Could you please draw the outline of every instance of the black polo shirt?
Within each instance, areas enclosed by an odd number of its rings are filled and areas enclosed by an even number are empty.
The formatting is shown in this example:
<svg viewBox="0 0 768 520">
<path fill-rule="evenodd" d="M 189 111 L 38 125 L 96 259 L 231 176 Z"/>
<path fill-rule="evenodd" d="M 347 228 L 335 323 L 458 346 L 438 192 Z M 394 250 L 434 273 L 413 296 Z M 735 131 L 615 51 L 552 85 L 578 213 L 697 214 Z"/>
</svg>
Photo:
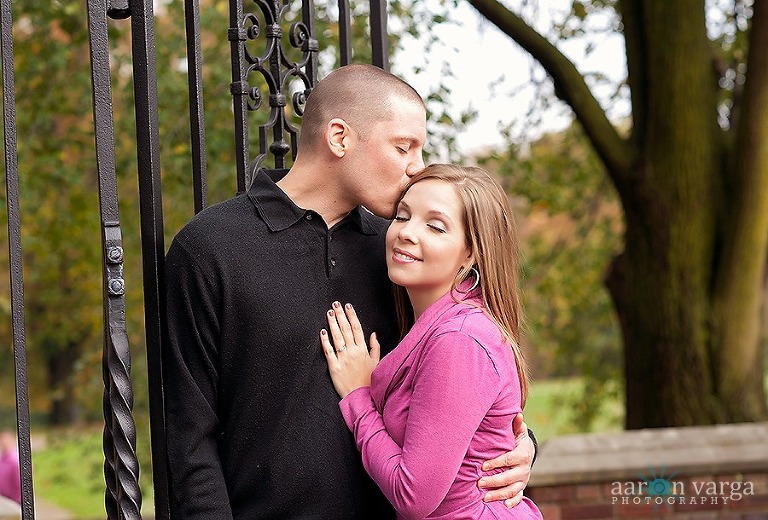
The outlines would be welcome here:
<svg viewBox="0 0 768 520">
<path fill-rule="evenodd" d="M 319 339 L 319 330 L 327 325 L 324 314 L 334 300 L 354 303 L 367 337 L 376 330 L 386 354 L 397 342 L 397 328 L 385 262 L 384 239 L 387 222 L 358 207 L 330 230 L 318 213 L 297 207 L 264 172 L 259 172 L 247 193 L 208 208 L 193 218 L 174 239 L 166 258 L 167 307 L 169 336 L 166 372 L 166 398 L 169 460 L 172 478 L 174 518 L 226 519 L 232 517 L 243 519 L 271 518 L 364 519 L 395 516 L 392 509 L 364 470 L 352 436 L 342 419 Z"/>
</svg>

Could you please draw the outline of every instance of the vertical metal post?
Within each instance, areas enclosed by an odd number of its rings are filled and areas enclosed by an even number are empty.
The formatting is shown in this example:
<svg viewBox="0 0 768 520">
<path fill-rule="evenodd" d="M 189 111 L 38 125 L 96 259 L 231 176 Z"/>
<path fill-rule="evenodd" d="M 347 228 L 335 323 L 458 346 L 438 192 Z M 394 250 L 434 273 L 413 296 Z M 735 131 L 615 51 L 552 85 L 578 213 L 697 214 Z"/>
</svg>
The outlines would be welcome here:
<svg viewBox="0 0 768 520">
<path fill-rule="evenodd" d="M 153 5 L 152 0 L 133 0 L 131 4 L 132 45 L 139 187 L 145 319 L 152 452 L 156 518 L 165 519 L 169 517 L 168 481 L 165 424 L 162 347 L 164 336 L 165 310 L 164 279 L 164 244 L 159 139 L 158 107 Z M 198 204 L 205 202 L 199 198 Z"/>
<path fill-rule="evenodd" d="M 0 0 L 0 45 L 2 58 L 3 112 L 7 199 L 11 300 L 16 399 L 16 417 L 21 471 L 22 511 L 22 519 L 27 520 L 34 520 L 34 509 L 30 433 L 30 423 L 24 315 L 24 292 L 23 287 L 19 197 L 19 181 L 17 156 L 15 97 L 12 18 L 11 0 Z"/>
<path fill-rule="evenodd" d="M 104 287 L 104 335 L 103 374 L 105 389 L 103 402 L 105 422 L 104 434 L 105 476 L 107 487 L 105 494 L 105 505 L 108 519 L 140 519 L 141 493 L 138 484 L 139 465 L 136 456 L 136 431 L 132 414 L 133 396 L 130 375 L 130 350 L 125 323 L 125 282 L 123 276 L 123 251 L 118 211 L 117 183 L 114 156 L 114 134 L 107 23 L 107 6 L 101 0 L 87 0 L 93 95 L 94 122 L 102 237 L 102 252 Z M 125 14 L 124 10 L 117 10 L 122 18 Z"/>
<path fill-rule="evenodd" d="M 344 66 L 351 63 L 352 49 L 351 17 L 349 0 L 338 0 L 339 18 L 339 38 L 340 60 L 340 66 Z"/>
<path fill-rule="evenodd" d="M 268 9 L 262 9 L 266 18 L 265 31 L 267 39 L 267 48 L 271 50 L 268 57 L 269 65 L 268 71 L 261 69 L 269 86 L 269 104 L 271 111 L 269 122 L 260 128 L 260 137 L 265 135 L 265 129 L 272 128 L 273 141 L 268 148 L 274 157 L 276 170 L 285 167 L 284 159 L 290 148 L 284 137 L 285 123 L 285 108 L 287 101 L 283 88 L 285 87 L 283 80 L 284 76 L 282 69 L 284 51 L 281 44 L 283 33 L 280 22 L 282 11 L 279 7 L 279 2 L 272 2 Z"/>
<path fill-rule="evenodd" d="M 230 0 L 228 38 L 230 42 L 231 56 L 232 82 L 230 86 L 230 90 L 233 97 L 235 140 L 235 157 L 237 176 L 237 189 L 238 193 L 244 192 L 250 183 L 250 177 L 246 170 L 248 162 L 247 96 L 248 92 L 248 85 L 244 68 L 245 60 L 245 42 L 247 38 L 246 30 L 242 26 L 244 21 L 243 16 L 242 0 Z"/>
<path fill-rule="evenodd" d="M 302 43 L 302 51 L 308 53 L 305 69 L 306 75 L 309 79 L 310 84 L 313 86 L 317 83 L 317 53 L 318 49 L 316 40 L 313 42 L 316 32 L 315 23 L 315 9 L 314 0 L 304 0 L 302 3 L 302 21 L 308 32 L 308 39 Z M 307 89 L 307 94 L 310 92 Z"/>
<path fill-rule="evenodd" d="M 373 64 L 385 70 L 389 71 L 389 51 L 387 27 L 387 0 L 370 0 L 370 27 L 372 51 L 372 58 Z"/>
<path fill-rule="evenodd" d="M 207 206 L 206 144 L 205 136 L 202 76 L 202 55 L 200 41 L 199 0 L 184 0 L 185 14 L 186 40 L 187 45 L 188 85 L 190 108 L 190 123 L 192 156 L 194 209 L 196 214 Z"/>
</svg>

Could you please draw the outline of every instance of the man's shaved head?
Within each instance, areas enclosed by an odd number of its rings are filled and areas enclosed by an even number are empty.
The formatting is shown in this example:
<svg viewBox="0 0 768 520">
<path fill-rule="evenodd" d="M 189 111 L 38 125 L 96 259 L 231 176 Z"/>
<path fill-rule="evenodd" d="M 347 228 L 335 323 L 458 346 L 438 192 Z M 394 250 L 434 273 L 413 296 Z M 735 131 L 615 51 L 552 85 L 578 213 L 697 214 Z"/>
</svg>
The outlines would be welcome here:
<svg viewBox="0 0 768 520">
<path fill-rule="evenodd" d="M 330 120 L 336 118 L 343 119 L 364 139 L 368 131 L 377 121 L 388 120 L 391 116 L 393 99 L 399 99 L 419 104 L 424 108 L 424 102 L 415 89 L 399 78 L 376 66 L 364 64 L 352 64 L 336 69 L 320 81 L 312 91 L 307 101 L 303 117 L 299 150 L 313 148 L 321 137 L 325 126 Z"/>
</svg>

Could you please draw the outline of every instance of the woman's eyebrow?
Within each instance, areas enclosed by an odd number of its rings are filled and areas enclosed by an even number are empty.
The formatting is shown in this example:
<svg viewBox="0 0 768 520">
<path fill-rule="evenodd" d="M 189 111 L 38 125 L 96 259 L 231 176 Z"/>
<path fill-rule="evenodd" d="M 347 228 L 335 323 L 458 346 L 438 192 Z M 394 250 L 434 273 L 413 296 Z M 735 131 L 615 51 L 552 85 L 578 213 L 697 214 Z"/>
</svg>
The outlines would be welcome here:
<svg viewBox="0 0 768 520">
<path fill-rule="evenodd" d="M 454 219 L 448 214 L 442 211 L 433 209 L 428 211 L 428 215 L 441 217 L 442 218 L 447 220 L 451 222 L 453 222 Z"/>
</svg>

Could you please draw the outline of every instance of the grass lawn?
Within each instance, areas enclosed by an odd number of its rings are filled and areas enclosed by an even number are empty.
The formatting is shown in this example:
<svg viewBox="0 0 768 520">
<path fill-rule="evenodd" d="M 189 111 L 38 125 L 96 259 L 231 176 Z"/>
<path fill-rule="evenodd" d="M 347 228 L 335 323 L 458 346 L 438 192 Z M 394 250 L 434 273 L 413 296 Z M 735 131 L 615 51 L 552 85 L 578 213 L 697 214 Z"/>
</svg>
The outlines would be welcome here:
<svg viewBox="0 0 768 520">
<path fill-rule="evenodd" d="M 530 385 L 528 400 L 524 414 L 525 420 L 529 427 L 534 432 L 539 443 L 556 436 L 573 433 L 586 433 L 575 425 L 575 412 L 572 403 L 574 397 L 582 394 L 582 380 L 577 378 L 535 381 Z M 623 404 L 619 400 L 604 402 L 598 416 L 589 431 L 596 432 L 619 431 L 623 428 Z"/>
<path fill-rule="evenodd" d="M 106 516 L 105 509 L 105 484 L 103 464 L 102 433 L 101 426 L 92 428 L 73 430 L 51 431 L 47 433 L 45 447 L 33 453 L 33 483 L 35 495 L 50 503 L 69 511 L 79 520 L 92 519 L 102 519 Z M 153 508 L 152 496 L 143 495 L 142 515 L 150 516 Z M 150 472 L 149 467 L 140 470 Z"/>
<path fill-rule="evenodd" d="M 100 430 L 89 429 L 78 431 L 52 431 L 47 434 L 45 448 L 33 452 L 33 473 L 35 494 L 49 502 L 72 512 L 79 518 L 103 518 L 105 514 L 104 500 L 105 486 L 103 467 L 102 435 Z"/>
</svg>

